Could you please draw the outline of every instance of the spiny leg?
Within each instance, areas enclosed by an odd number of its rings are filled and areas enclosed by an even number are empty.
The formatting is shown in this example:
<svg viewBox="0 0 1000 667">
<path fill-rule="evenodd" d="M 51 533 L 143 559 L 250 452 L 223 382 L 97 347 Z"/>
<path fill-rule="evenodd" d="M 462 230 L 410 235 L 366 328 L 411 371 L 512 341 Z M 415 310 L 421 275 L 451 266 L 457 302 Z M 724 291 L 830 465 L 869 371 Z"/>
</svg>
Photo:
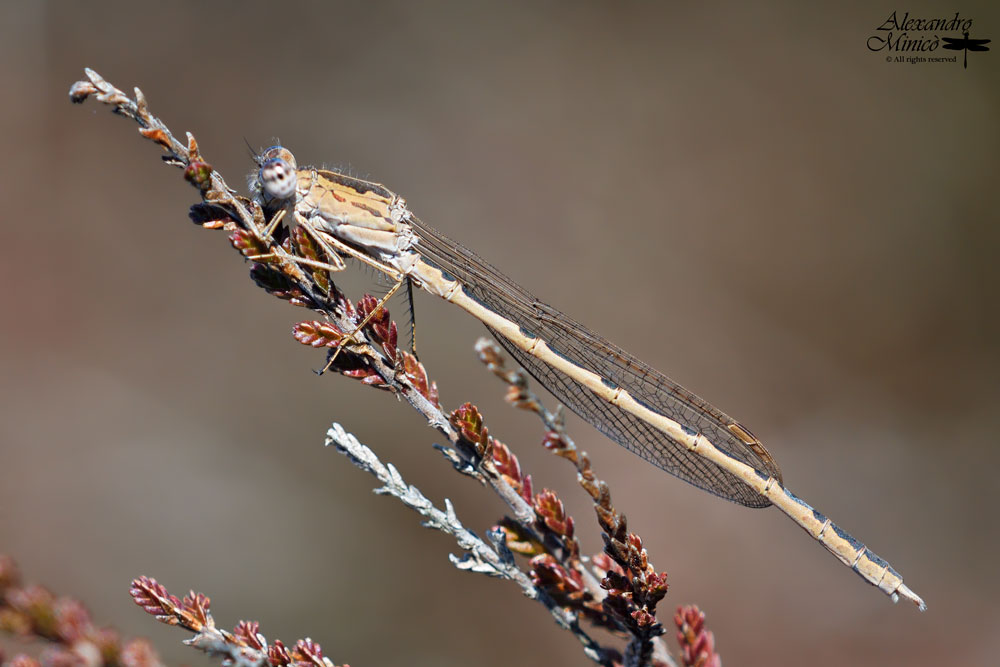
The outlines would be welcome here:
<svg viewBox="0 0 1000 667">
<path fill-rule="evenodd" d="M 278 260 L 285 259 L 296 263 L 330 271 L 337 272 L 344 270 L 346 267 L 341 260 L 339 265 L 334 265 L 294 255 L 284 255 L 280 256 L 274 253 L 270 253 L 262 255 L 250 255 L 245 258 L 250 260 L 261 262 L 269 260 Z"/>
<path fill-rule="evenodd" d="M 406 279 L 407 291 L 407 299 L 409 307 L 410 321 L 411 354 L 419 360 L 417 355 L 416 344 L 415 306 L 413 298 L 413 283 L 411 278 L 407 275 Z"/>
<path fill-rule="evenodd" d="M 358 332 L 382 309 L 384 305 L 400 288 L 408 280 L 404 278 L 398 281 L 368 314 L 358 326 L 341 340 L 337 348 L 328 360 L 326 364 L 317 374 L 321 375 L 330 369 L 344 347 L 349 342 L 358 342 L 355 337 Z"/>
<path fill-rule="evenodd" d="M 273 252 L 261 255 L 251 255 L 246 258 L 253 261 L 282 260 L 290 260 L 305 265 L 334 272 L 339 272 L 345 269 L 346 265 L 335 250 L 331 248 L 320 239 L 316 239 L 322 246 L 330 263 L 326 263 L 287 253 L 280 254 Z M 265 241 L 273 244 L 272 234 L 287 214 L 288 209 L 283 208 L 276 212 L 261 235 Z"/>
<path fill-rule="evenodd" d="M 319 245 L 329 254 L 341 255 L 341 254 L 349 256 L 371 267 L 397 281 L 402 281 L 405 277 L 398 269 L 375 259 L 348 245 L 321 229 L 322 224 L 315 224 L 308 218 L 296 211 L 295 215 L 297 221 L 315 241 Z"/>
<path fill-rule="evenodd" d="M 287 213 L 287 209 L 282 208 L 274 215 L 262 234 L 263 237 L 266 242 L 273 242 L 272 235 L 275 230 Z"/>
<path fill-rule="evenodd" d="M 333 271 L 340 271 L 347 267 L 341 257 L 341 252 L 362 262 L 391 277 L 397 282 L 356 328 L 344 337 L 323 368 L 316 373 L 321 375 L 328 371 L 348 342 L 357 342 L 356 335 L 400 288 L 406 282 L 408 289 L 408 297 L 412 314 L 413 310 L 412 287 L 411 279 L 394 268 L 379 261 L 375 260 L 319 230 L 310 219 L 295 210 L 294 214 L 297 224 L 320 246 L 331 261 L 336 261 L 336 265 L 327 264 L 313 260 L 296 256 L 289 257 L 298 263 Z M 414 341 L 413 350 L 415 355 L 415 341 L 412 317 L 411 320 L 411 340 Z M 248 259 L 269 258 L 275 255 L 250 256 Z"/>
</svg>

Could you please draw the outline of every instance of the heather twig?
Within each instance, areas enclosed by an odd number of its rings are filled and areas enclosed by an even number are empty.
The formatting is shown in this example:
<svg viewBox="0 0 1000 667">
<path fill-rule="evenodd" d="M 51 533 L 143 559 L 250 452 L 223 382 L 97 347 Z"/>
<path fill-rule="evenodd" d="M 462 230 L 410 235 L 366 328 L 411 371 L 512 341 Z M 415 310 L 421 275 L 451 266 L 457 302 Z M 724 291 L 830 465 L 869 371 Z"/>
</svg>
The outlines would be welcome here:
<svg viewBox="0 0 1000 667">
<path fill-rule="evenodd" d="M 176 626 L 192 631 L 195 635 L 183 643 L 216 657 L 220 657 L 225 667 L 335 667 L 334 663 L 323 654 L 320 644 L 308 638 L 298 640 L 290 650 L 280 639 L 269 643 L 259 629 L 259 623 L 255 621 L 240 621 L 232 632 L 217 628 L 210 612 L 210 597 L 192 590 L 182 600 L 170 594 L 163 585 L 148 577 L 141 577 L 132 581 L 130 593 L 136 604 L 165 624 Z"/>
<path fill-rule="evenodd" d="M 92 96 L 139 124 L 141 134 L 166 150 L 165 162 L 183 168 L 186 180 L 199 189 L 203 201 L 191 208 L 190 218 L 202 227 L 228 231 L 231 244 L 251 263 L 250 276 L 256 284 L 278 298 L 313 311 L 318 317 L 298 323 L 292 334 L 302 344 L 326 349 L 329 370 L 401 396 L 447 439 L 450 446 L 439 448 L 457 470 L 491 487 L 507 504 L 512 514 L 482 540 L 462 526 L 449 502 L 444 511 L 434 507 L 416 488 L 406 485 L 396 468 L 382 464 L 372 451 L 335 425 L 327 437 L 356 464 L 382 480 L 379 492 L 393 495 L 423 515 L 427 525 L 453 535 L 466 555 L 452 558 L 457 567 L 513 580 L 528 597 L 544 603 L 560 626 L 574 632 L 590 658 L 603 664 L 623 662 L 628 665 L 673 664 L 658 638 L 665 630 L 655 619 L 656 605 L 666 592 L 665 574 L 653 571 L 639 537 L 628 532 L 625 517 L 612 506 L 608 486 L 596 477 L 585 453 L 579 452 L 565 431 L 560 412 L 549 413 L 528 389 L 525 374 L 504 369 L 498 350 L 481 342 L 476 346 L 481 356 L 510 386 L 507 400 L 540 416 L 547 429 L 543 445 L 576 465 L 579 482 L 593 499 L 605 545 L 604 553 L 591 561 L 601 581 L 585 565 L 573 522 L 554 491 L 533 492 L 530 476 L 523 473 L 514 452 L 488 434 L 481 413 L 469 403 L 447 414 L 440 405 L 437 390 L 420 361 L 397 346 L 397 327 L 382 304 L 369 295 L 353 304 L 337 287 L 332 277 L 343 263 L 299 227 L 284 227 L 280 213 L 270 220 L 256 200 L 237 195 L 200 155 L 195 139 L 189 132 L 186 145 L 176 140 L 164 124 L 149 113 L 146 99 L 137 88 L 133 100 L 89 69 L 86 80 L 72 85 L 70 99 L 79 103 Z M 272 654 L 279 641 L 269 648 L 253 626 L 241 624 L 233 634 L 216 629 L 208 611 L 208 599 L 195 593 L 179 601 L 149 578 L 134 581 L 132 592 L 138 603 L 165 622 L 180 625 L 199 634 L 188 643 L 237 663 L 287 665 Z M 600 626 L 631 637 L 623 658 L 599 645 L 582 630 L 577 620 L 581 616 Z M 289 660 L 331 667 L 313 642 L 302 640 Z M 517 568 L 510 550 L 532 557 L 530 577 Z"/>
<path fill-rule="evenodd" d="M 374 492 L 395 496 L 406 505 L 420 513 L 425 519 L 424 525 L 454 536 L 458 545 L 467 552 L 460 558 L 450 554 L 449 559 L 457 568 L 511 580 L 519 585 L 527 598 L 537 600 L 546 606 L 559 625 L 573 633 L 583 645 L 586 655 L 597 662 L 606 663 L 605 650 L 580 628 L 576 615 L 565 609 L 540 586 L 517 567 L 513 555 L 507 545 L 504 531 L 497 527 L 487 532 L 489 544 L 464 527 L 458 518 L 451 502 L 445 498 L 445 510 L 438 509 L 415 487 L 406 483 L 396 468 L 390 464 L 383 464 L 372 450 L 358 441 L 353 435 L 346 432 L 341 425 L 335 423 L 327 432 L 326 446 L 334 445 L 338 451 L 344 454 L 358 467 L 374 475 L 383 485 Z"/>
<path fill-rule="evenodd" d="M 91 96 L 140 125 L 140 134 L 158 144 L 167 153 L 164 162 L 184 169 L 185 179 L 200 190 L 203 202 L 191 208 L 190 219 L 205 228 L 230 231 L 230 242 L 246 258 L 263 258 L 252 262 L 250 274 L 256 284 L 278 298 L 319 313 L 323 319 L 301 322 L 292 332 L 302 344 L 330 349 L 331 356 L 344 342 L 346 348 L 331 369 L 372 386 L 399 394 L 456 447 L 445 451 L 456 467 L 490 485 L 506 502 L 517 520 L 528 524 L 533 518 L 532 507 L 500 479 L 489 460 L 468 449 L 438 403 L 437 391 L 421 364 L 411 355 L 395 347 L 395 325 L 388 322 L 388 311 L 356 332 L 357 328 L 377 301 L 368 297 L 355 306 L 331 282 L 327 271 L 320 269 L 306 271 L 299 267 L 302 259 L 317 261 L 319 251 L 299 227 L 290 231 L 280 225 L 269 234 L 270 225 L 257 201 L 237 195 L 200 154 L 194 135 L 187 133 L 187 146 L 178 141 L 163 122 L 150 114 L 144 94 L 136 87 L 134 100 L 92 70 L 86 69 L 87 79 L 76 82 L 70 89 L 70 100 L 80 104 Z"/>
<path fill-rule="evenodd" d="M 627 531 L 627 518 L 613 507 L 609 486 L 597 477 L 586 453 L 579 450 L 567 432 L 561 410 L 551 413 L 529 387 L 527 376 L 522 369 L 508 370 L 497 343 L 481 337 L 476 344 L 476 350 L 482 363 L 508 385 L 507 402 L 516 407 L 535 413 L 547 428 L 542 446 L 575 465 L 579 484 L 592 498 L 605 546 L 602 556 L 593 558 L 594 567 L 602 574 L 601 587 L 609 593 L 603 598 L 602 607 L 613 626 L 626 630 L 631 638 L 625 657 L 627 664 L 647 664 L 652 659 L 666 661 L 670 660 L 662 644 L 655 639 L 666 631 L 655 617 L 657 605 L 667 592 L 666 573 L 657 573 L 650 563 L 640 537 Z M 542 565 L 548 573 L 546 580 L 563 587 L 567 586 L 561 569 L 555 569 L 549 561 L 535 559 L 536 572 Z M 550 491 L 542 504 L 556 509 L 556 514 L 561 514 L 561 504 Z M 536 512 L 546 518 L 546 513 L 536 504 Z M 573 524 L 570 519 L 554 523 L 558 525 Z M 546 524 L 553 527 L 547 517 Z"/>
<path fill-rule="evenodd" d="M 705 616 L 696 605 L 677 607 L 677 612 L 673 620 L 678 630 L 677 637 L 681 648 L 684 667 L 721 667 L 721 658 L 715 651 L 713 633 L 706 630 L 704 624 Z"/>
<path fill-rule="evenodd" d="M 42 643 L 37 658 L 25 653 L 17 653 L 8 659 L 0 654 L 0 664 L 21 667 L 66 666 L 101 667 L 162 667 L 162 662 L 150 644 L 144 639 L 123 640 L 114 629 L 95 627 L 88 611 L 80 601 L 69 597 L 57 597 L 42 586 L 24 583 L 13 559 L 0 553 L 0 631 L 25 642 Z"/>
</svg>

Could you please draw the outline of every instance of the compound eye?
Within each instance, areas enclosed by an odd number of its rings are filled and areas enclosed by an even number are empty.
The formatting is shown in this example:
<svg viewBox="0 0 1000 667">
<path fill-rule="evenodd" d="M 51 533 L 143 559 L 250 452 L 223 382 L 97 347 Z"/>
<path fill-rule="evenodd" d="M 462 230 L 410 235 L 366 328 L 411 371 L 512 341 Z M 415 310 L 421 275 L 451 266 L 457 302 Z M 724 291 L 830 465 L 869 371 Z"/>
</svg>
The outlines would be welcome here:
<svg viewBox="0 0 1000 667">
<path fill-rule="evenodd" d="M 291 197 L 294 193 L 296 188 L 296 173 L 294 168 L 289 162 L 282 158 L 270 158 L 263 163 L 259 172 L 259 178 L 263 192 L 271 198 L 284 199 Z"/>
</svg>

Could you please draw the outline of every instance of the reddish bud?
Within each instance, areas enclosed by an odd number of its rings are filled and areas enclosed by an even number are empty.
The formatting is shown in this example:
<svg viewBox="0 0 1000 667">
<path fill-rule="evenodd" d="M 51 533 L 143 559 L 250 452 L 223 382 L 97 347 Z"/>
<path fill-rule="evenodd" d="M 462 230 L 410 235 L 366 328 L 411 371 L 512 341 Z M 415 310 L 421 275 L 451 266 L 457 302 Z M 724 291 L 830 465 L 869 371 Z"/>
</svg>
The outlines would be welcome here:
<svg viewBox="0 0 1000 667">
<path fill-rule="evenodd" d="M 404 372 L 408 380 L 417 390 L 422 396 L 432 403 L 435 407 L 440 408 L 438 390 L 436 384 L 429 379 L 425 367 L 411 354 L 404 351 L 402 353 Z"/>
<path fill-rule="evenodd" d="M 643 608 L 632 612 L 630 615 L 633 620 L 639 628 L 648 628 L 656 624 L 656 617 L 644 610 Z"/>
<path fill-rule="evenodd" d="M 122 649 L 120 658 L 122 667 L 162 667 L 162 663 L 152 646 L 147 640 L 141 639 L 130 640 Z"/>
<path fill-rule="evenodd" d="M 7 593 L 7 603 L 14 610 L 21 613 L 30 622 L 33 632 L 45 637 L 56 637 L 56 630 L 55 599 L 49 591 L 39 585 L 31 585 L 26 587 L 12 590 Z"/>
<path fill-rule="evenodd" d="M 321 262 L 325 259 L 315 242 L 310 234 L 300 227 L 296 227 L 292 232 L 292 238 L 300 256 L 314 261 Z M 331 284 L 328 272 L 324 269 L 317 267 L 312 267 L 312 276 L 318 287 L 325 293 L 329 293 Z"/>
<path fill-rule="evenodd" d="M 30 618 L 25 614 L 10 608 L 0 607 L 0 632 L 15 636 L 27 636 L 31 634 L 32 630 L 32 624 Z"/>
<path fill-rule="evenodd" d="M 721 658 L 715 650 L 713 633 L 706 630 L 704 624 L 705 616 L 696 605 L 677 607 L 677 613 L 673 619 L 678 629 L 677 637 L 682 650 L 682 661 L 685 667 L 721 667 Z"/>
<path fill-rule="evenodd" d="M 589 597 L 584 588 L 581 575 L 577 571 L 564 568 L 551 554 L 544 554 L 531 559 L 531 573 L 534 583 L 544 590 L 558 602 L 568 606 L 576 606 L 583 602 Z"/>
<path fill-rule="evenodd" d="M 267 250 L 254 235 L 247 231 L 242 229 L 238 229 L 231 233 L 229 237 L 230 243 L 242 254 L 247 257 L 265 255 L 267 254 Z M 273 263 L 277 262 L 276 258 L 256 259 L 255 261 L 262 263 Z"/>
<path fill-rule="evenodd" d="M 191 161 L 184 170 L 184 179 L 202 191 L 208 190 L 211 186 L 211 177 L 214 169 L 207 163 L 199 161 Z"/>
<path fill-rule="evenodd" d="M 323 658 L 322 648 L 319 643 L 307 638 L 298 641 L 291 653 L 294 662 L 301 667 L 326 667 Z"/>
<path fill-rule="evenodd" d="M 508 518 L 503 518 L 498 527 L 504 532 L 506 546 L 512 551 L 527 556 L 536 556 L 545 553 L 544 547 L 534 536 L 518 523 Z"/>
<path fill-rule="evenodd" d="M 156 128 L 140 128 L 138 131 L 142 136 L 155 142 L 168 151 L 172 149 L 169 137 L 162 129 Z"/>
<path fill-rule="evenodd" d="M 70 87 L 69 95 L 71 102 L 78 104 L 82 103 L 91 95 L 98 92 L 98 90 L 90 81 L 77 81 Z"/>
<path fill-rule="evenodd" d="M 322 347 L 337 347 L 345 337 L 343 332 L 333 324 L 326 322 L 315 320 L 297 323 L 293 328 L 293 337 L 302 344 L 317 348 Z"/>
<path fill-rule="evenodd" d="M 212 627 L 213 623 L 209 609 L 210 607 L 210 598 L 202 593 L 197 593 L 192 590 L 182 601 L 181 605 L 182 607 L 181 611 L 190 619 L 191 624 L 190 629 L 196 631 L 200 631 L 206 626 Z"/>
<path fill-rule="evenodd" d="M 240 621 L 234 629 L 234 636 L 244 645 L 259 650 L 264 650 L 266 645 L 261 642 L 259 635 L 259 623 L 255 621 Z"/>
<path fill-rule="evenodd" d="M 450 420 L 452 426 L 458 430 L 460 437 L 473 445 L 478 454 L 482 455 L 487 451 L 489 437 L 488 430 L 484 425 L 482 415 L 472 403 L 466 403 L 451 413 Z"/>
<path fill-rule="evenodd" d="M 41 663 L 36 659 L 24 654 L 18 654 L 13 657 L 10 662 L 6 663 L 9 667 L 41 667 Z"/>
<path fill-rule="evenodd" d="M 534 506 L 535 513 L 543 522 L 548 529 L 563 537 L 573 538 L 573 520 L 566 513 L 562 502 L 554 492 L 546 489 L 535 497 Z"/>
<path fill-rule="evenodd" d="M 181 603 L 179 599 L 169 594 L 165 587 L 160 584 L 154 579 L 143 576 L 133 580 L 129 592 L 135 603 L 162 622 L 173 625 L 180 623 L 175 614 Z"/>
<path fill-rule="evenodd" d="M 55 605 L 55 634 L 64 642 L 71 644 L 91 634 L 93 629 L 90 617 L 88 612 L 81 602 L 71 598 L 60 598 Z"/>
</svg>

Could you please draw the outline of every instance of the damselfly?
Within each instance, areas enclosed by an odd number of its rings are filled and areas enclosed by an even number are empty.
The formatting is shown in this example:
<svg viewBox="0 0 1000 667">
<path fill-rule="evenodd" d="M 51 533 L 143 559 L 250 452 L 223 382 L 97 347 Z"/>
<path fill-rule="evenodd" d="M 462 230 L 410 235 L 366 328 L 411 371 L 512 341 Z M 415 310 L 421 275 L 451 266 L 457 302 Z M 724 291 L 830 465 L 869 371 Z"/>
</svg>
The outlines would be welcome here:
<svg viewBox="0 0 1000 667">
<path fill-rule="evenodd" d="M 340 254 L 351 256 L 377 268 L 401 285 L 414 285 L 455 304 L 481 320 L 518 362 L 567 406 L 615 442 L 680 479 L 733 502 L 757 508 L 774 504 L 852 570 L 897 601 L 900 595 L 925 609 L 925 605 L 889 564 L 784 487 L 780 470 L 764 446 L 740 423 L 607 340 L 530 294 L 473 252 L 426 225 L 409 211 L 404 200 L 383 186 L 327 170 L 297 167 L 293 154 L 278 145 L 261 154 L 254 189 L 264 208 L 278 220 L 289 215 L 326 249 L 331 270 L 344 268 Z"/>
</svg>

